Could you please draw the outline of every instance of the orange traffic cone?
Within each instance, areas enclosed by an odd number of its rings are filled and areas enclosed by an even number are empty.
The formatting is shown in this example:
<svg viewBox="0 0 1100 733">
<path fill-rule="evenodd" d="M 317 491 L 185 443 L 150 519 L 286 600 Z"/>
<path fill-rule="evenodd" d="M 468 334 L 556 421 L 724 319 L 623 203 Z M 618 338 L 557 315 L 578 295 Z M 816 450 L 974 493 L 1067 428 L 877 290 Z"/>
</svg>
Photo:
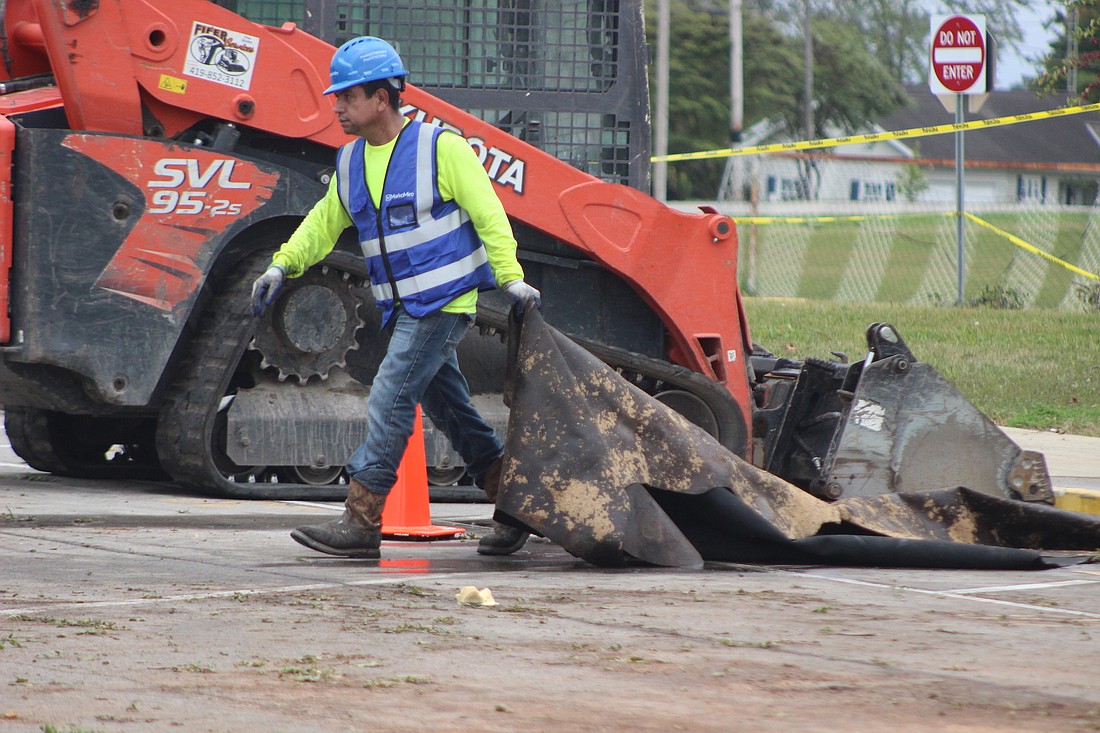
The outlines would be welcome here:
<svg viewBox="0 0 1100 733">
<path fill-rule="evenodd" d="M 382 536 L 391 538 L 412 539 L 432 539 L 451 538 L 466 533 L 462 528 L 431 525 L 422 419 L 421 411 L 418 405 L 415 419 L 414 430 L 397 472 L 397 480 L 387 499 L 382 515 Z"/>
</svg>

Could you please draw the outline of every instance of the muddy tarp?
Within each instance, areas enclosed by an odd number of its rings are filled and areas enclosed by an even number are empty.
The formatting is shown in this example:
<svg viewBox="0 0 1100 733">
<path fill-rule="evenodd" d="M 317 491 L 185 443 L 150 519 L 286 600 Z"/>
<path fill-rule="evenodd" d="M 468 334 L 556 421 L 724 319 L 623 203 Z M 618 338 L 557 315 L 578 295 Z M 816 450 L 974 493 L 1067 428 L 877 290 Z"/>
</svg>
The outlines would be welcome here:
<svg viewBox="0 0 1100 733">
<path fill-rule="evenodd" d="M 635 560 L 662 566 L 699 567 L 705 560 L 752 563 L 1020 569 L 1050 567 L 1065 561 L 1042 551 L 1061 550 L 1093 551 L 1100 546 L 1100 518 L 998 498 L 960 488 L 825 502 L 742 460 L 702 430 L 632 385 L 601 361 L 550 326 L 534 311 L 515 329 L 508 393 L 511 411 L 496 519 L 546 537 L 576 556 L 598 566 L 621 566 Z"/>
</svg>

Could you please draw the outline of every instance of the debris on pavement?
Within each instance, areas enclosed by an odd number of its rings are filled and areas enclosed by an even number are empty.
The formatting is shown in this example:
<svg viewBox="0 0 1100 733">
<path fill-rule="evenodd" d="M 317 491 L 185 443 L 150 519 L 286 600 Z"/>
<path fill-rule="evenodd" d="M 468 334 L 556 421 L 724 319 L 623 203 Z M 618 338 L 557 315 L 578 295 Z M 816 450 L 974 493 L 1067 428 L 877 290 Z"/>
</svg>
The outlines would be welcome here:
<svg viewBox="0 0 1100 733">
<path fill-rule="evenodd" d="M 456 595 L 457 602 L 463 605 L 472 606 L 487 607 L 499 605 L 495 600 L 489 588 L 484 588 L 479 590 L 474 586 L 464 586 Z"/>
<path fill-rule="evenodd" d="M 757 563 L 859 565 L 864 566 L 1039 569 L 1084 561 L 1100 544 L 1100 519 L 1039 504 L 997 498 L 960 487 L 824 501 L 743 460 L 697 426 L 626 381 L 611 368 L 546 323 L 536 309 L 524 315 L 522 327 L 512 329 L 509 401 L 511 410 L 500 493 L 494 519 L 545 536 L 575 556 L 598 566 L 620 566 L 635 561 L 670 567 L 701 567 L 705 560 Z M 1074 558 L 1051 551 L 1083 551 Z"/>
</svg>

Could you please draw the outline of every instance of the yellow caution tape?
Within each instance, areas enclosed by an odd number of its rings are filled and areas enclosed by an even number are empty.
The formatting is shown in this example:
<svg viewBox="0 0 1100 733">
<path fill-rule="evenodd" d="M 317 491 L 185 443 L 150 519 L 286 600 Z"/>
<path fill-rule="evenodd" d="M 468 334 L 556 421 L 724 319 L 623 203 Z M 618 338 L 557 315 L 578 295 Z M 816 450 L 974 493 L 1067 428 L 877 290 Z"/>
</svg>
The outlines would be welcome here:
<svg viewBox="0 0 1100 733">
<path fill-rule="evenodd" d="M 657 156 L 650 157 L 652 162 L 670 162 L 720 158 L 744 155 L 817 149 L 851 144 L 928 136 L 977 129 L 982 129 L 1096 111 L 1100 111 L 1100 103 L 1086 105 L 961 123 L 952 123 L 935 126 L 814 140 L 782 143 Z"/>
<path fill-rule="evenodd" d="M 1005 238 L 1015 245 L 1061 266 L 1074 273 L 1090 279 L 1100 281 L 1100 276 L 1077 267 L 1042 250 L 972 214 L 964 212 L 965 217 Z"/>
<path fill-rule="evenodd" d="M 876 220 L 888 220 L 906 218 L 952 215 L 939 212 L 899 214 L 891 215 L 857 215 L 841 216 L 829 215 L 805 217 L 753 217 L 731 216 L 735 224 L 753 224 L 757 225 L 776 224 L 836 223 L 841 222 L 860 222 Z"/>
</svg>

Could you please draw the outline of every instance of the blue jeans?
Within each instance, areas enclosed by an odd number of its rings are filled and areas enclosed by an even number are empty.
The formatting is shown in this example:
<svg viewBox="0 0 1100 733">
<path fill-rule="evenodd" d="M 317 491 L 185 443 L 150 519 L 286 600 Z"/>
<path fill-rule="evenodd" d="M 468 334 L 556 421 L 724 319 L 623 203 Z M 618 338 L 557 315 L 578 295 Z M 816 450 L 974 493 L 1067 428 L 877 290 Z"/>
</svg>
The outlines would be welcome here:
<svg viewBox="0 0 1100 733">
<path fill-rule="evenodd" d="M 425 413 L 450 440 L 465 462 L 469 473 L 479 481 L 503 451 L 503 445 L 470 402 L 469 386 L 458 365 L 456 347 L 473 324 L 472 316 L 439 311 L 417 320 L 399 306 L 393 317 L 393 334 L 367 399 L 368 433 L 364 443 L 348 458 L 347 474 L 374 494 L 388 495 L 396 481 L 396 472 L 414 427 L 416 405 L 422 404 Z"/>
</svg>

